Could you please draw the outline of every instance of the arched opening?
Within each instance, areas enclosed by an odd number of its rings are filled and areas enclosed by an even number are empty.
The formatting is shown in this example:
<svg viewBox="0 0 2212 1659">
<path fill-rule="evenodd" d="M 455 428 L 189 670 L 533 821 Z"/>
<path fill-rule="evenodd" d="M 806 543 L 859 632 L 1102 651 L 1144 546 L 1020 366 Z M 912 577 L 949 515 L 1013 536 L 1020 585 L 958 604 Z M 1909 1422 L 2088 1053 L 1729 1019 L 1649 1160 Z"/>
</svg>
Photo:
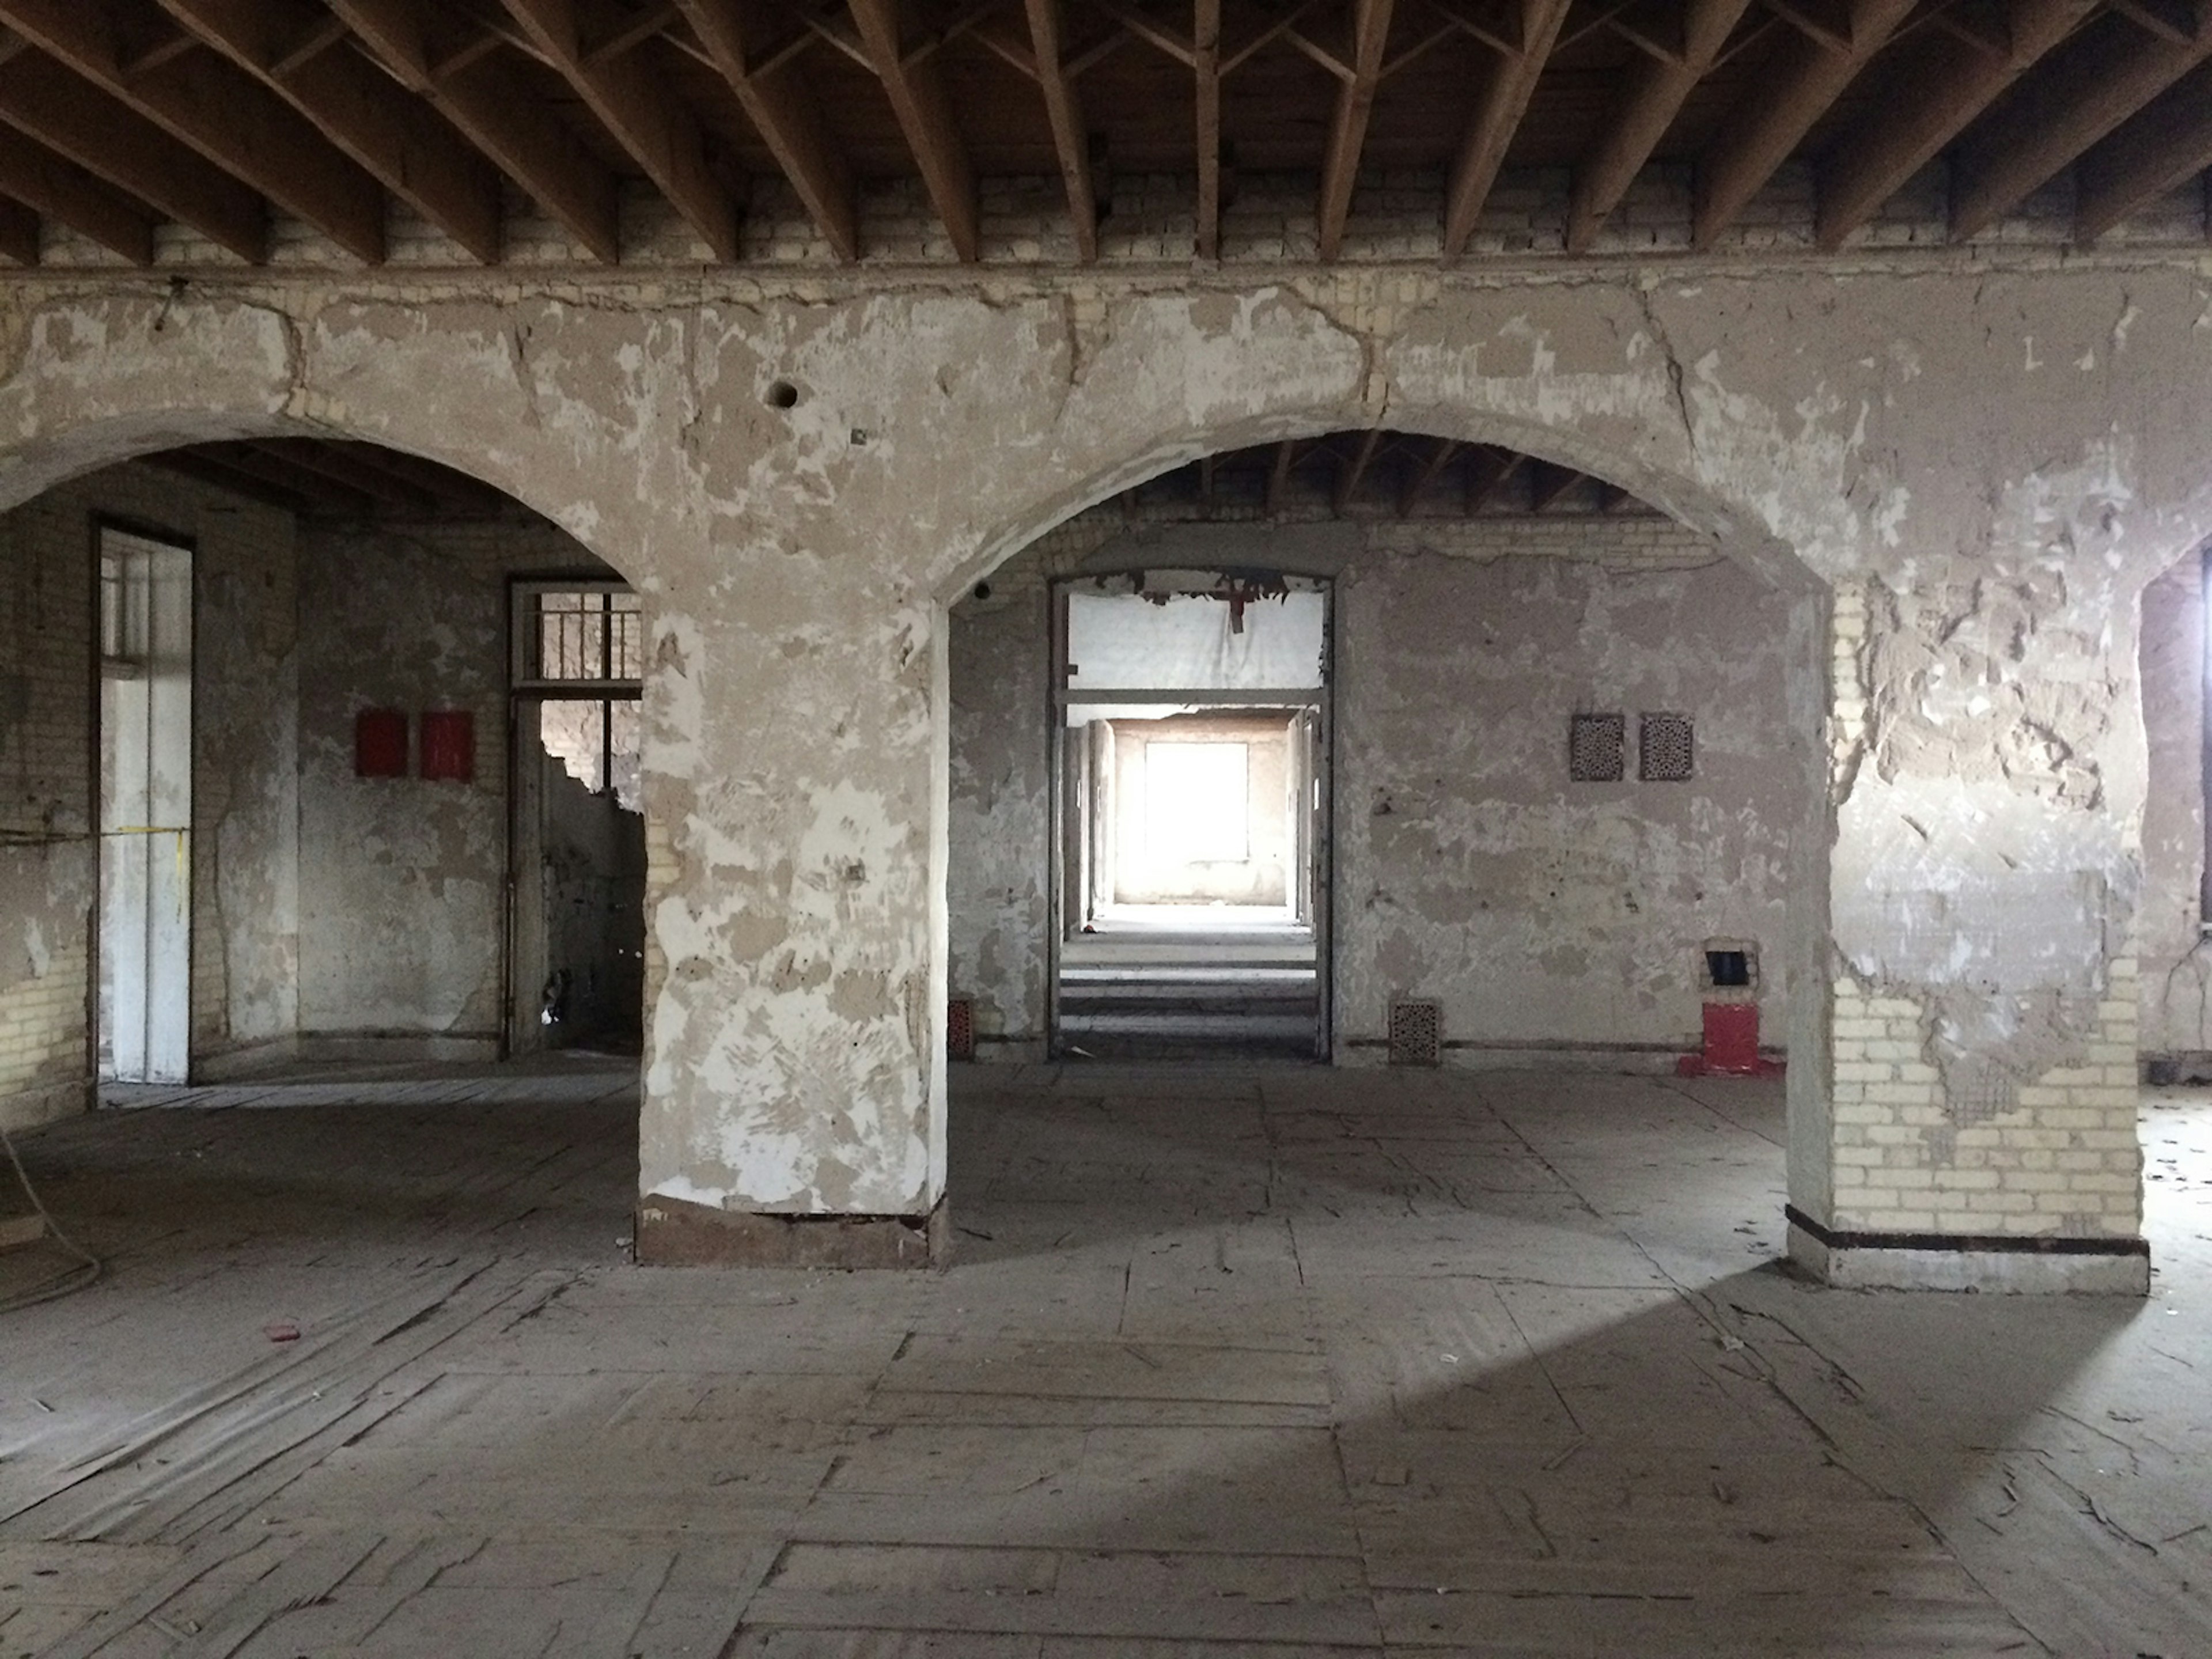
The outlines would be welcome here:
<svg viewBox="0 0 2212 1659">
<path fill-rule="evenodd" d="M 283 425 L 209 418 L 204 441 L 143 445 L 142 434 L 84 434 L 76 453 L 100 457 L 0 516 L 0 568 L 9 644 L 5 926 L 12 949 L 0 975 L 15 1019 L 0 1053 L 0 1122 L 21 1127 L 87 1103 L 155 1104 L 210 1085 L 402 1076 L 423 1065 L 479 1068 L 552 1049 L 603 1054 L 615 1090 L 628 1086 L 642 1036 L 644 835 L 638 763 L 642 615 L 624 576 L 551 520 L 468 472 L 385 447 Z"/>
<path fill-rule="evenodd" d="M 1117 1086 L 1085 1061 L 1122 1058 L 1170 1065 L 1197 1098 L 1325 1089 L 1252 1066 L 1297 1054 L 1347 1073 L 1388 1066 L 1400 1091 L 1431 1092 L 1461 1073 L 1488 1073 L 1492 1098 L 1530 1097 L 1573 1073 L 1589 1114 L 1718 1110 L 1734 1085 L 1675 1082 L 1680 1073 L 1753 1076 L 1734 1120 L 1771 1170 L 1756 1225 L 1763 1249 L 1782 1249 L 1783 1143 L 1794 1131 L 1819 1164 L 1825 1057 L 1826 592 L 1799 564 L 1757 537 L 1683 519 L 1575 460 L 1437 433 L 1364 428 L 1252 442 L 1173 465 L 1056 524 L 951 602 L 948 968 L 955 1034 L 981 1065 L 955 1079 L 953 1190 L 961 1191 L 962 1095 L 1001 1102 L 1020 1086 L 990 1061 L 1060 1062 L 1065 1087 L 1089 1097 Z M 1249 775 L 1255 736 L 1164 728 L 1261 714 L 1278 724 L 1310 707 L 1319 737 L 1292 793 L 1313 807 L 1310 878 L 1319 955 L 1308 992 L 1285 955 L 1222 928 L 1207 958 L 1201 926 L 1182 921 L 1151 960 L 1127 948 L 1108 973 L 1116 925 L 1154 895 L 1114 888 L 1114 860 L 1160 826 L 1140 790 L 1206 793 L 1188 769 L 1144 777 L 1142 714 L 1180 741 L 1242 742 Z M 1237 611 L 1299 587 L 1328 595 L 1325 670 L 1316 690 L 1191 684 L 1198 655 L 1142 692 L 1123 684 L 1129 651 L 1075 650 L 1073 600 L 1121 602 L 1132 629 L 1203 592 L 1217 613 L 1200 647 L 1218 652 Z M 1158 1146 L 1130 1151 L 1155 1171 L 1185 1158 L 1234 1182 L 1193 1113 Z M 1218 889 L 1173 894 L 1194 915 L 1235 913 Z M 1289 1030 L 1297 991 L 1316 998 L 1310 1042 Z M 1090 656 L 1114 657 L 1111 686 L 1085 685 Z M 1221 845 L 1257 848 L 1253 808 Z M 1802 1107 L 1784 1123 L 1784 1061 Z"/>
</svg>

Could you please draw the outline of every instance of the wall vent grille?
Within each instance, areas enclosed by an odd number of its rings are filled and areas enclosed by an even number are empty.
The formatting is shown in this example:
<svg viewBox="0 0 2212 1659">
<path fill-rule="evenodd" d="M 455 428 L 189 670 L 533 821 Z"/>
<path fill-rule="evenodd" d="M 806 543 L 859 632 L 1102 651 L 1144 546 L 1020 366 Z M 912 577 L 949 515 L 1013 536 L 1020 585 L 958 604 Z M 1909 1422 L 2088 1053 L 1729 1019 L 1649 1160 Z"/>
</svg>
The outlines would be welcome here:
<svg viewBox="0 0 2212 1659">
<path fill-rule="evenodd" d="M 1625 776 L 1626 732 L 1625 716 L 1620 714 L 1576 714 L 1571 719 L 1569 751 L 1570 779 L 1575 781 L 1618 781 Z"/>
<path fill-rule="evenodd" d="M 1437 1066 L 1441 1063 L 1441 1005 L 1434 1000 L 1395 999 L 1389 1006 L 1389 1063 L 1394 1066 Z"/>
<path fill-rule="evenodd" d="M 946 1031 L 946 1052 L 948 1060 L 954 1061 L 973 1061 L 975 1052 L 975 1036 L 972 999 L 953 998 L 948 1001 Z"/>
<path fill-rule="evenodd" d="M 1686 781 L 1693 777 L 1694 746 L 1692 723 L 1687 715 L 1666 713 L 1647 713 L 1641 716 L 1639 735 L 1639 779 L 1649 781 Z"/>
</svg>

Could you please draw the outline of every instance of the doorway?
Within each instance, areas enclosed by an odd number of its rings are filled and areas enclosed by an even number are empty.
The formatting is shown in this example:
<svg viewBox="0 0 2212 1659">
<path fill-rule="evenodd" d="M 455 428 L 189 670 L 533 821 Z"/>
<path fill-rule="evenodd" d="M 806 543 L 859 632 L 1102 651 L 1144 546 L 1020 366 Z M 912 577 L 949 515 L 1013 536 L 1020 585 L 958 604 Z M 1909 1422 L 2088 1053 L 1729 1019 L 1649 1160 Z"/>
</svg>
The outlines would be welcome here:
<svg viewBox="0 0 2212 1659">
<path fill-rule="evenodd" d="M 514 1054 L 575 1047 L 634 1054 L 641 1049 L 646 851 L 641 779 L 642 615 L 637 595 L 623 584 L 603 582 L 517 583 L 513 591 L 515 676 L 511 721 L 513 757 L 508 1047 Z"/>
<path fill-rule="evenodd" d="M 1149 571 L 1066 581 L 1054 589 L 1053 682 L 1057 863 L 1050 1017 L 1052 1052 L 1077 1058 L 1328 1057 L 1328 583 L 1318 579 L 1245 571 Z"/>
<path fill-rule="evenodd" d="M 97 1070 L 101 1082 L 183 1084 L 190 1069 L 193 649 L 193 550 L 188 546 L 101 523 L 96 526 L 100 628 L 99 945 Z"/>
</svg>

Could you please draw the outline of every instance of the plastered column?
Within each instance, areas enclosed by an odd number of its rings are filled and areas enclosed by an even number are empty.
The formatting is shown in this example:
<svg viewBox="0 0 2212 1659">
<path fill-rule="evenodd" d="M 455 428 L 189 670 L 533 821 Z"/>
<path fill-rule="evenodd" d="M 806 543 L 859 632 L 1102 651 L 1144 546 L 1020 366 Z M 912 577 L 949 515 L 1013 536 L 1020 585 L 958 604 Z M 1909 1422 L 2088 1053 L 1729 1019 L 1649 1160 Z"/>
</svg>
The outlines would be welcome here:
<svg viewBox="0 0 2212 1659">
<path fill-rule="evenodd" d="M 2124 580 L 2050 545 L 2004 548 L 1903 591 L 1879 574 L 1838 592 L 1833 609 L 1836 840 L 1826 1188 L 1792 1188 L 1792 1254 L 1833 1284 L 1994 1290 L 2147 1291 L 2136 1113 L 2137 982 L 2131 944 L 2144 782 L 2134 680 L 2133 599 Z"/>
</svg>

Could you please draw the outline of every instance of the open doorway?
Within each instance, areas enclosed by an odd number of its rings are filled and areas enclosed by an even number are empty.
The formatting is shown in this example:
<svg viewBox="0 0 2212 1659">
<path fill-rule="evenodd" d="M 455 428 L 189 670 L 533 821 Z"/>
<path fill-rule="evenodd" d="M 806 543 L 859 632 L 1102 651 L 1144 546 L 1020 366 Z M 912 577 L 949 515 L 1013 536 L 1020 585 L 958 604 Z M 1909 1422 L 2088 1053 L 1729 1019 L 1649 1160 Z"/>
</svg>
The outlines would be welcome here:
<svg viewBox="0 0 2212 1659">
<path fill-rule="evenodd" d="M 1054 688 L 1059 858 L 1051 1006 L 1053 1051 L 1079 1057 L 1164 1058 L 1208 1054 L 1327 1058 L 1328 583 L 1321 579 L 1239 571 L 1164 570 L 1096 577 L 1061 583 L 1055 592 Z"/>
<path fill-rule="evenodd" d="M 190 546 L 102 522 L 94 526 L 99 588 L 99 678 L 98 1074 L 102 1083 L 185 1083 L 191 1060 L 192 805 L 193 554 Z"/>
<path fill-rule="evenodd" d="M 514 659 L 509 1048 L 516 1053 L 580 1047 L 634 1054 L 641 1048 L 646 853 L 641 781 L 642 617 L 637 594 L 618 582 L 529 582 L 513 586 Z"/>
</svg>

